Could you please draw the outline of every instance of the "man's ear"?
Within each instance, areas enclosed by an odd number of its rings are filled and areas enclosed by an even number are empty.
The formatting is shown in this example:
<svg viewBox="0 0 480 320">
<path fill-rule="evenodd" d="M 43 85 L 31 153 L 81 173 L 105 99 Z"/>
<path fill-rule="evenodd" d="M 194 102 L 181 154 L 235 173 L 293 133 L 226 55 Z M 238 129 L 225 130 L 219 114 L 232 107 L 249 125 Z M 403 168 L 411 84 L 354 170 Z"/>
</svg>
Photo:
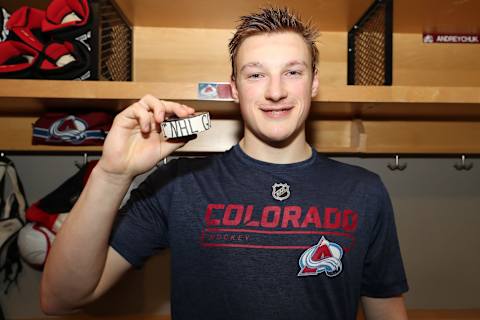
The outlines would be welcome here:
<svg viewBox="0 0 480 320">
<path fill-rule="evenodd" d="M 230 84 L 231 86 L 232 96 L 234 100 L 234 102 L 239 103 L 238 92 L 236 84 L 235 79 L 234 77 L 231 77 Z"/>
<path fill-rule="evenodd" d="M 311 96 L 312 98 L 316 96 L 318 93 L 319 83 L 318 74 L 318 70 L 316 67 L 313 73 L 312 88 L 312 92 Z"/>
</svg>

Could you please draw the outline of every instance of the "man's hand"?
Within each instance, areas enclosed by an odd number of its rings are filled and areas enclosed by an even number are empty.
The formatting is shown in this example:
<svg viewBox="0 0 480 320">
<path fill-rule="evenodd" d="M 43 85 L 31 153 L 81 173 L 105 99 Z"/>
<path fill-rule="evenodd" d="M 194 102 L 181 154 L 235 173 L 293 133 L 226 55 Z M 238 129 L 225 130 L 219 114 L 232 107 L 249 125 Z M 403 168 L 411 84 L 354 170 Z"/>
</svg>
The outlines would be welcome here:
<svg viewBox="0 0 480 320">
<path fill-rule="evenodd" d="M 102 157 L 92 172 L 87 183 L 65 222 L 57 235 L 48 257 L 42 277 L 41 294 L 42 309 L 48 314 L 62 314 L 75 310 L 96 299 L 110 288 L 131 265 L 110 247 L 109 249 L 109 239 L 114 220 L 117 214 L 119 206 L 134 176 L 149 170 L 159 161 L 186 143 L 166 141 L 160 132 L 160 123 L 169 115 L 183 117 L 193 113 L 194 109 L 174 102 L 162 101 L 147 95 L 117 115 L 105 142 Z"/>
<path fill-rule="evenodd" d="M 184 117 L 195 112 L 193 108 L 174 102 L 160 100 L 150 95 L 146 95 L 137 102 L 128 107 L 116 116 L 111 129 L 105 141 L 102 156 L 98 164 L 99 168 L 109 175 L 127 179 L 131 179 L 135 176 L 149 170 L 157 163 L 185 144 L 188 139 L 181 141 L 167 141 L 161 133 L 160 124 L 166 117 L 174 115 L 180 117 Z"/>
</svg>

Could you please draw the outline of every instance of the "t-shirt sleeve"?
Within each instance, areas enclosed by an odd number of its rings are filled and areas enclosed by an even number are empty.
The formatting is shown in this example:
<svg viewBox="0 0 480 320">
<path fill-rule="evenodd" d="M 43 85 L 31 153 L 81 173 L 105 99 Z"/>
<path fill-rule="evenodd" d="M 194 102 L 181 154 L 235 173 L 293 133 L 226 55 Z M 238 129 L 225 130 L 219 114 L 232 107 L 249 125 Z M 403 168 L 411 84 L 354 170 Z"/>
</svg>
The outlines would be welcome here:
<svg viewBox="0 0 480 320">
<path fill-rule="evenodd" d="M 171 195 L 173 175 L 172 172 L 172 167 L 170 163 L 165 166 L 160 167 L 135 189 L 131 192 L 130 197 L 126 204 L 121 208 L 110 238 L 110 246 L 114 249 L 130 263 L 134 268 L 141 268 L 147 259 L 162 249 L 168 247 L 168 229 L 167 216 Z"/>
<path fill-rule="evenodd" d="M 376 212 L 374 221 L 372 222 L 369 246 L 364 264 L 361 292 L 361 295 L 376 298 L 386 298 L 400 295 L 408 290 L 408 286 L 401 255 L 399 243 L 397 235 L 393 210 L 390 198 L 386 189 L 382 182 L 379 179 L 379 187 L 370 200 L 371 209 Z"/>
</svg>

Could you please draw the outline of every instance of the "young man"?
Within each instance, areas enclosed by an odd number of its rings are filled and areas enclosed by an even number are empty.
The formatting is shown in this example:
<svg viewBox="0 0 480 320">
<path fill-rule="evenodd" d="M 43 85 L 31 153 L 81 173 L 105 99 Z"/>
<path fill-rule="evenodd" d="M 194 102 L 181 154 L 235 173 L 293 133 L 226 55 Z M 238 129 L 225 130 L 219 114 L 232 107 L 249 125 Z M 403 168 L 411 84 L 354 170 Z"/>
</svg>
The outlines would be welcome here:
<svg viewBox="0 0 480 320">
<path fill-rule="evenodd" d="M 339 163 L 320 155 L 307 144 L 305 134 L 305 123 L 312 97 L 316 95 L 318 86 L 316 62 L 315 32 L 286 10 L 264 9 L 260 13 L 245 17 L 230 43 L 233 95 L 239 103 L 245 126 L 245 133 L 239 144 L 223 154 L 205 158 L 174 160 L 156 170 L 132 195 L 117 224 L 113 227 L 119 204 L 135 176 L 148 170 L 183 144 L 164 140 L 159 133 L 159 124 L 169 115 L 185 116 L 194 112 L 193 108 L 147 96 L 119 113 L 105 143 L 102 156 L 81 196 L 58 235 L 48 260 L 42 280 L 42 307 L 46 313 L 63 313 L 79 308 L 100 296 L 131 267 L 141 267 L 145 260 L 157 251 L 167 247 L 171 250 L 172 282 L 172 317 L 179 319 L 355 319 L 360 300 L 368 319 L 407 319 L 402 296 L 407 289 L 390 202 L 386 191 L 378 176 L 363 169 Z"/>
</svg>

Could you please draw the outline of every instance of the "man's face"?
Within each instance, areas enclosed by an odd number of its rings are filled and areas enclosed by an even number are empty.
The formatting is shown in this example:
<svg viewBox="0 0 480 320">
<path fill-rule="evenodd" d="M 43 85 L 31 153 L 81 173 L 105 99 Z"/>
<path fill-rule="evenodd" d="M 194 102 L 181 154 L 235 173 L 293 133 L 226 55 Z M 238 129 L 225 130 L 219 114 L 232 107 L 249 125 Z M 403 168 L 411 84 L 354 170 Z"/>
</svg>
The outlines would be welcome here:
<svg viewBox="0 0 480 320">
<path fill-rule="evenodd" d="M 318 81 L 317 76 L 313 74 L 311 58 L 308 46 L 300 35 L 292 32 L 275 33 L 255 35 L 245 39 L 239 48 L 236 59 L 237 74 L 235 80 L 232 84 L 233 97 L 240 102 L 241 113 L 245 123 L 245 137 L 252 135 L 263 142 L 276 144 L 284 142 L 302 130 L 310 108 L 311 98 L 317 94 Z"/>
</svg>

